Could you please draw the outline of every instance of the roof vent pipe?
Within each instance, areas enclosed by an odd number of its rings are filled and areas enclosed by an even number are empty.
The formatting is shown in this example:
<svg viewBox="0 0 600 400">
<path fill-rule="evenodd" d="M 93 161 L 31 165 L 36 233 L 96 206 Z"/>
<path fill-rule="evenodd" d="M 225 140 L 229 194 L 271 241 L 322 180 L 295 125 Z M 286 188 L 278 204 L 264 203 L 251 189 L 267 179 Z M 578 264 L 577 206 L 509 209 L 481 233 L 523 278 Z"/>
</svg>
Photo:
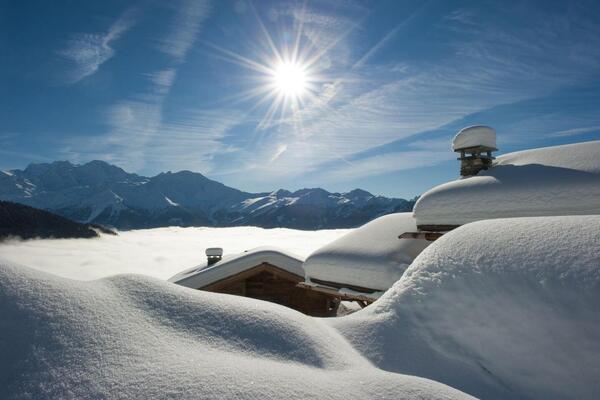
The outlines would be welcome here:
<svg viewBox="0 0 600 400">
<path fill-rule="evenodd" d="M 223 252 L 223 248 L 207 248 L 205 252 L 205 253 L 207 257 L 207 266 L 210 266 L 218 262 L 222 259 Z"/>
</svg>

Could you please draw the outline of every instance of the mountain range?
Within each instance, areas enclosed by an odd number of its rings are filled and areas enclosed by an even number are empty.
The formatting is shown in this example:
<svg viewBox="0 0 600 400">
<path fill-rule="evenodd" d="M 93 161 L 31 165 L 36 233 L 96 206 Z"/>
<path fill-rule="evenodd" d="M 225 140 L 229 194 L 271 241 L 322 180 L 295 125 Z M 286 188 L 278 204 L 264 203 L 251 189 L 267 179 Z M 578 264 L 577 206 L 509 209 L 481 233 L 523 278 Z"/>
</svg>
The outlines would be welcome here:
<svg viewBox="0 0 600 400">
<path fill-rule="evenodd" d="M 303 189 L 292 192 L 282 189 L 268 193 L 251 193 L 232 188 L 194 172 L 186 171 L 161 173 L 153 177 L 146 177 L 131 173 L 103 161 L 94 161 L 81 165 L 73 164 L 67 161 L 58 161 L 50 163 L 31 164 L 23 170 L 0 171 L 0 200 L 11 201 L 49 211 L 78 222 L 99 224 L 124 229 L 136 229 L 176 225 L 181 226 L 234 226 L 249 225 L 269 228 L 278 227 L 315 230 L 319 229 L 356 227 L 383 214 L 412 210 L 415 201 L 373 195 L 367 191 L 356 189 L 346 193 L 331 193 L 321 188 Z"/>
</svg>

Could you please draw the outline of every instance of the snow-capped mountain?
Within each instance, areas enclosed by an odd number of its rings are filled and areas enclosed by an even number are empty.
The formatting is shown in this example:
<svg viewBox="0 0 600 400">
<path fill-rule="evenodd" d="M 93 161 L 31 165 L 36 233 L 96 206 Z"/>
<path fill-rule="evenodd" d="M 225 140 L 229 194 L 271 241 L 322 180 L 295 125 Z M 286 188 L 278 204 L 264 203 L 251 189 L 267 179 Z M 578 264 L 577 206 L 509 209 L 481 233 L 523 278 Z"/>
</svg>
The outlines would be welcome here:
<svg viewBox="0 0 600 400">
<path fill-rule="evenodd" d="M 209 179 L 199 173 L 187 171 L 162 173 L 150 178 L 129 173 L 118 167 L 102 161 L 92 161 L 83 165 L 75 165 L 65 160 L 51 163 L 32 164 L 23 170 L 0 171 L 0 199 L 16 202 L 51 211 L 79 222 L 103 224 L 124 229 L 156 227 L 173 225 L 188 226 L 219 226 L 250 225 L 266 227 L 284 227 L 304 229 L 340 228 L 358 226 L 378 216 L 393 212 L 412 210 L 413 201 L 375 196 L 365 191 L 358 189 L 345 193 L 331 193 L 323 189 L 304 189 L 293 192 L 281 189 L 270 193 L 249 193 L 238 190 Z"/>
</svg>

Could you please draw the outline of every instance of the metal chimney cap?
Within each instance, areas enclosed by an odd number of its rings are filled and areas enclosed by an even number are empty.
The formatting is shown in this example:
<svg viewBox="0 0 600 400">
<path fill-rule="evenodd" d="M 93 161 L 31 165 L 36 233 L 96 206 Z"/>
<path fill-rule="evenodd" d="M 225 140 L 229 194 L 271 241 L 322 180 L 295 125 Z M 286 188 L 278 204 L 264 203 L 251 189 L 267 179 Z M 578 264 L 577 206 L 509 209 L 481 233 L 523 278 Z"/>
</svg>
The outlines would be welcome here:
<svg viewBox="0 0 600 400">
<path fill-rule="evenodd" d="M 213 248 L 207 248 L 205 252 L 206 256 L 211 257 L 222 257 L 223 253 L 223 248 L 215 247 Z"/>
</svg>

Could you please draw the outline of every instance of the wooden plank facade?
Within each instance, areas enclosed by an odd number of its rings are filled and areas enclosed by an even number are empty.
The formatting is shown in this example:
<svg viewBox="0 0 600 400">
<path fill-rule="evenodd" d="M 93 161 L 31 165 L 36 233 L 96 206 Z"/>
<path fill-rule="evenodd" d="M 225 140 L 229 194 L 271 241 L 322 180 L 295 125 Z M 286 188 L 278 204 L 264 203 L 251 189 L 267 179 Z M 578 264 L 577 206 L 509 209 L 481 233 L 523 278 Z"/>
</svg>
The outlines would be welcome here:
<svg viewBox="0 0 600 400">
<path fill-rule="evenodd" d="M 314 291 L 297 285 L 304 281 L 304 277 L 289 272 L 265 262 L 244 271 L 198 289 L 213 292 L 236 295 L 268 301 L 289 307 L 308 315 L 320 317 L 335 316 L 339 305 L 339 299 L 328 294 Z"/>
</svg>

